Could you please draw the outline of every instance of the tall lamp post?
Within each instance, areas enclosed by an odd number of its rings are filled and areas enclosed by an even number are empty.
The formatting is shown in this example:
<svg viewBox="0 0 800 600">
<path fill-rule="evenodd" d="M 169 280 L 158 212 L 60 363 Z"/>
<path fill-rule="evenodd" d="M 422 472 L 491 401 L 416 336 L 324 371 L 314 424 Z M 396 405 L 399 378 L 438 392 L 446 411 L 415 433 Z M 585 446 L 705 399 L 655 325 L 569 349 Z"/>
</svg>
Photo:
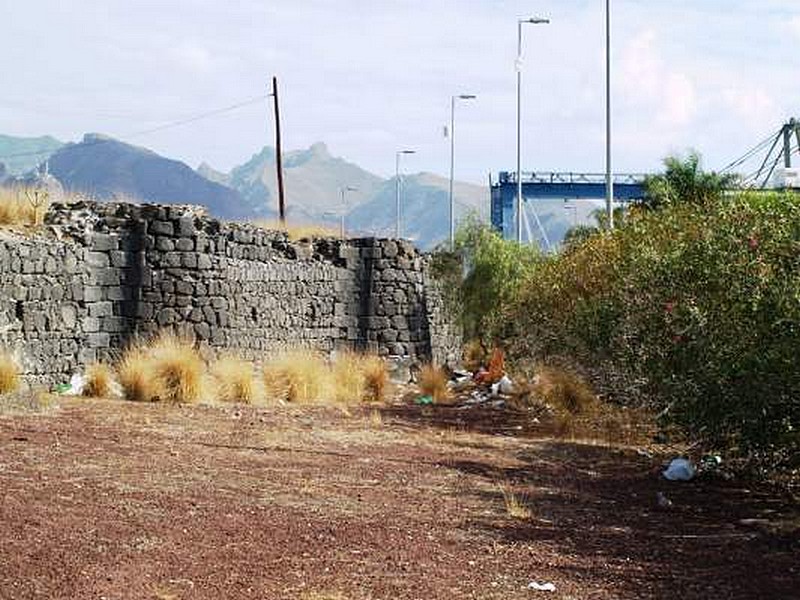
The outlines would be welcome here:
<svg viewBox="0 0 800 600">
<path fill-rule="evenodd" d="M 451 95 L 451 108 L 450 131 L 449 130 L 451 144 L 450 153 L 450 169 L 449 192 L 449 209 L 450 229 L 449 234 L 450 250 L 454 250 L 455 221 L 454 210 L 454 196 L 453 192 L 454 176 L 454 115 L 456 99 L 465 100 L 475 99 L 477 97 L 471 94 Z"/>
<path fill-rule="evenodd" d="M 517 75 L 517 148 L 516 157 L 517 161 L 516 170 L 517 191 L 516 212 L 517 220 L 516 235 L 518 243 L 522 243 L 522 192 L 521 169 L 521 87 L 522 65 L 522 26 L 525 24 L 545 24 L 549 23 L 549 19 L 535 17 L 518 20 L 518 48 L 516 65 Z"/>
<path fill-rule="evenodd" d="M 401 155 L 405 155 L 416 154 L 415 150 L 406 149 L 404 150 L 400 150 L 396 152 L 396 229 L 395 234 L 397 239 L 400 239 L 401 235 L 401 212 L 400 189 L 400 159 Z"/>
<path fill-rule="evenodd" d="M 606 205 L 608 229 L 614 229 L 614 217 L 613 210 L 614 196 L 612 172 L 611 131 L 611 41 L 610 0 L 606 0 L 606 113 L 606 172 L 605 176 L 606 188 Z"/>
<path fill-rule="evenodd" d="M 350 186 L 347 186 L 340 188 L 341 198 L 341 211 L 340 220 L 340 236 L 343 240 L 345 236 L 345 216 L 347 208 L 346 199 L 346 192 L 351 191 L 357 191 L 357 188 Z"/>
</svg>

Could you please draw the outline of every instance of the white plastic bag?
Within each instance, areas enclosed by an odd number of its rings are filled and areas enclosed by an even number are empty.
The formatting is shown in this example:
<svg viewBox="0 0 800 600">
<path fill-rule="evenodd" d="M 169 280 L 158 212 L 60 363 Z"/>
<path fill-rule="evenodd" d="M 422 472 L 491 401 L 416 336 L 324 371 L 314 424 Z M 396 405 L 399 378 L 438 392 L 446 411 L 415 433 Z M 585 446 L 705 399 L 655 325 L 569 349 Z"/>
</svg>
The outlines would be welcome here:
<svg viewBox="0 0 800 600">
<path fill-rule="evenodd" d="M 664 478 L 670 481 L 689 481 L 695 477 L 696 473 L 696 469 L 689 459 L 681 458 L 677 458 L 672 460 L 666 470 L 664 470 L 662 474 Z"/>
</svg>

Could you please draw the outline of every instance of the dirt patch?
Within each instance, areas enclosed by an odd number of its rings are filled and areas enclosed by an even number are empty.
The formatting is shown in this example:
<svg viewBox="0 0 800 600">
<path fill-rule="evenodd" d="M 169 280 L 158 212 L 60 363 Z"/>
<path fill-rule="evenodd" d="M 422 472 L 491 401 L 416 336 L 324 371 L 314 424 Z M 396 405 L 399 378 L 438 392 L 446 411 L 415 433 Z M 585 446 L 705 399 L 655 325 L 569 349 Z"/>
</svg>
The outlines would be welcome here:
<svg viewBox="0 0 800 600">
<path fill-rule="evenodd" d="M 526 424 L 495 412 L 465 420 L 447 409 L 387 408 L 377 418 L 372 409 L 276 408 L 135 405 L 122 402 L 64 400 L 56 413 L 0 415 L 0 598 L 216 599 L 220 598 L 377 599 L 451 598 L 516 599 L 544 596 L 562 598 L 791 598 L 800 587 L 796 530 L 767 527 L 797 518 L 796 507 L 779 494 L 738 483 L 710 480 L 672 485 L 658 478 L 659 459 L 641 455 L 633 449 L 566 442 L 541 437 Z M 526 589 L 533 580 L 556 584 L 555 594 Z M 509 493 L 525 510 L 519 519 L 507 511 Z M 656 492 L 666 494 L 673 506 L 659 510 Z"/>
</svg>

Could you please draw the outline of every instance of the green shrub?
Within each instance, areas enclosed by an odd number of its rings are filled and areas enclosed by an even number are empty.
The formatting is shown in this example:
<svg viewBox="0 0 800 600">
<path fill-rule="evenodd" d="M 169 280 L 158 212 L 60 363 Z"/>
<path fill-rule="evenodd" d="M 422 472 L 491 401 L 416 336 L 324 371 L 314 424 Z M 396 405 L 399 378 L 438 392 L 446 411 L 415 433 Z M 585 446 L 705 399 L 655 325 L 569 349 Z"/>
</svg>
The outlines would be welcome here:
<svg viewBox="0 0 800 600">
<path fill-rule="evenodd" d="M 612 365 L 630 381 L 645 381 L 653 401 L 674 421 L 715 444 L 753 453 L 766 453 L 788 462 L 800 447 L 800 359 L 800 195 L 747 193 L 731 196 L 713 205 L 678 203 L 656 211 L 633 211 L 623 229 L 595 234 L 561 254 L 544 259 L 496 319 L 516 325 L 507 340 L 513 356 L 528 358 L 567 355 L 586 365 Z"/>
</svg>

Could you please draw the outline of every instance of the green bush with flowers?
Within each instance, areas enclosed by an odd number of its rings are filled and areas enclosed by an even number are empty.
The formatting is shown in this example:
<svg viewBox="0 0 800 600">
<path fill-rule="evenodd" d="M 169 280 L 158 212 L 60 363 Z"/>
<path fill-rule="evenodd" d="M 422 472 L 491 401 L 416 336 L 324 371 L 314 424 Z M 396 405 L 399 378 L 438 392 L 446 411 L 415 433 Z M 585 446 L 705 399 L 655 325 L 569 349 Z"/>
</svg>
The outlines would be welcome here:
<svg viewBox="0 0 800 600">
<path fill-rule="evenodd" d="M 611 394 L 620 402 L 630 401 L 627 390 L 645 390 L 645 399 L 665 417 L 714 447 L 737 455 L 766 459 L 760 463 L 779 469 L 800 469 L 800 194 L 782 193 L 731 192 L 690 202 L 673 201 L 655 208 L 644 206 L 631 208 L 622 227 L 610 232 L 599 230 L 557 254 L 518 262 L 513 278 L 498 277 L 513 284 L 488 305 L 485 297 L 482 307 L 493 314 L 476 320 L 484 326 L 483 335 L 505 345 L 516 362 L 564 357 L 590 371 L 613 370 L 617 383 Z M 489 256 L 502 256 L 507 269 L 510 255 L 496 250 Z M 492 245 L 511 244 L 494 239 Z M 483 272 L 491 272 L 491 266 L 483 264 Z"/>
</svg>

